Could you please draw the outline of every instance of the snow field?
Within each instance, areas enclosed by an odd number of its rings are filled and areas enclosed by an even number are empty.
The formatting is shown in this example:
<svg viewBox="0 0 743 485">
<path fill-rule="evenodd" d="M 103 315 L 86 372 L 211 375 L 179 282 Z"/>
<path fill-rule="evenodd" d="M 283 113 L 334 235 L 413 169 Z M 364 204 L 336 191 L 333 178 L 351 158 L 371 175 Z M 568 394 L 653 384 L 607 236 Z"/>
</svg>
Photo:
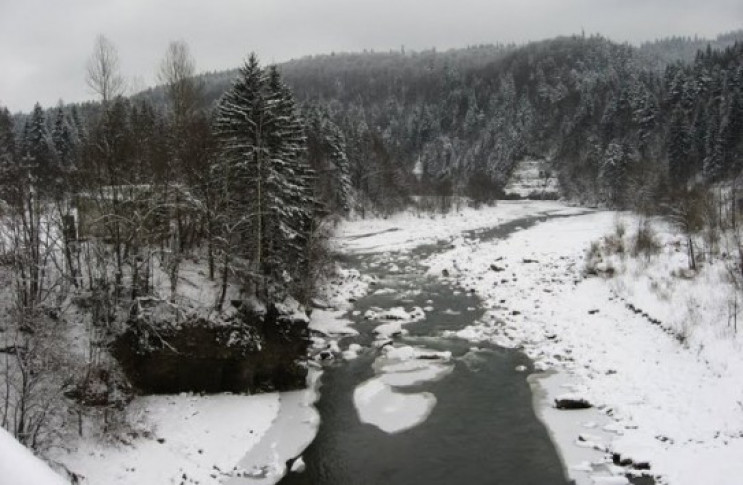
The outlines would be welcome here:
<svg viewBox="0 0 743 485">
<path fill-rule="evenodd" d="M 151 483 L 190 483 L 215 484 L 234 473 L 237 462 L 266 432 L 277 417 L 280 402 L 279 393 L 251 396 L 235 396 L 231 395 L 199 396 L 190 395 L 152 396 L 137 398 L 127 410 L 127 417 L 132 429 L 128 436 L 114 443 L 87 439 L 79 440 L 69 451 L 57 450 L 52 458 L 65 464 L 68 469 L 84 477 L 83 483 L 97 484 L 102 483 L 117 485 Z"/>
<path fill-rule="evenodd" d="M 48 465 L 20 443 L 2 427 L 0 427 L 0 482 L 4 485 L 67 485 L 68 481 L 50 469 Z"/>
<path fill-rule="evenodd" d="M 298 457 L 315 436 L 319 425 L 319 416 L 314 406 L 318 396 L 320 370 L 311 367 L 308 376 L 308 389 L 300 391 L 260 394 L 251 396 L 226 394 L 206 396 L 188 395 L 150 396 L 138 398 L 127 408 L 128 433 L 119 434 L 116 441 L 103 441 L 88 437 L 72 442 L 67 450 L 55 449 L 50 458 L 82 477 L 84 484 L 138 485 L 143 484 L 249 484 L 273 485 L 286 474 L 286 461 Z"/>
<path fill-rule="evenodd" d="M 403 212 L 386 218 L 360 219 L 342 223 L 336 235 L 338 248 L 343 251 L 353 253 L 365 253 L 385 251 L 400 251 L 409 250 L 419 245 L 449 239 L 460 234 L 464 231 L 487 228 L 517 219 L 542 213 L 563 214 L 580 213 L 583 209 L 569 207 L 561 203 L 552 201 L 502 201 L 496 206 L 477 209 L 467 208 L 445 215 L 417 214 L 413 212 Z"/>
<path fill-rule="evenodd" d="M 149 396 L 136 399 L 126 412 L 132 431 L 116 442 L 104 442 L 93 439 L 78 440 L 69 451 L 56 450 L 52 458 L 64 464 L 68 469 L 84 477 L 83 483 L 116 485 L 152 483 L 165 484 L 182 483 L 218 484 L 224 478 L 237 473 L 236 465 L 242 456 L 260 441 L 278 415 L 281 399 L 278 393 L 250 396 L 228 395 L 203 396 L 187 395 Z"/>
</svg>

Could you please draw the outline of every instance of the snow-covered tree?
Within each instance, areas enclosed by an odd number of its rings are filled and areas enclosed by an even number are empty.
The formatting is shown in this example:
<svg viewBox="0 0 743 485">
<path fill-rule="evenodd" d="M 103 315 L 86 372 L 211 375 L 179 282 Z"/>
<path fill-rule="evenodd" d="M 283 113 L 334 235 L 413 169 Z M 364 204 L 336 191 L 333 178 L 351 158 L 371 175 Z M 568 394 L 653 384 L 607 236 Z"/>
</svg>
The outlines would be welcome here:
<svg viewBox="0 0 743 485">
<path fill-rule="evenodd" d="M 353 203 L 349 157 L 347 153 L 345 136 L 337 125 L 333 121 L 325 110 L 314 108 L 305 112 L 305 118 L 307 125 L 307 154 L 310 165 L 320 175 L 317 180 L 316 189 L 318 196 L 326 205 L 330 212 L 345 214 L 349 212 Z"/>
<path fill-rule="evenodd" d="M 716 181 L 724 174 L 724 155 L 720 138 L 720 124 L 719 109 L 716 105 L 712 105 L 708 111 L 708 117 L 705 141 L 705 157 L 703 163 L 703 172 L 706 179 L 710 181 Z"/>
<path fill-rule="evenodd" d="M 235 251 L 234 256 L 247 262 L 240 275 L 245 288 L 252 287 L 258 297 L 265 299 L 281 298 L 294 282 L 301 281 L 306 267 L 305 251 L 311 228 L 314 204 L 310 189 L 313 174 L 302 155 L 305 148 L 303 128 L 291 94 L 281 81 L 277 70 L 272 69 L 268 72 L 261 68 L 256 56 L 252 54 L 239 72 L 238 78 L 225 94 L 218 105 L 215 123 L 215 133 L 220 146 L 220 158 L 214 170 L 222 190 L 224 206 L 222 227 L 226 229 L 225 240 L 231 243 L 224 251 Z"/>
<path fill-rule="evenodd" d="M 691 143 L 690 136 L 684 112 L 679 106 L 672 112 L 669 130 L 669 136 L 667 149 L 669 164 L 668 170 L 670 179 L 676 186 L 680 186 L 686 182 L 691 174 L 691 168 L 689 162 L 689 152 Z"/>
<path fill-rule="evenodd" d="M 70 167 L 74 162 L 73 158 L 76 150 L 74 136 L 63 107 L 61 105 L 56 109 L 54 124 L 51 135 L 52 141 L 55 149 L 57 161 L 62 169 Z"/>
<path fill-rule="evenodd" d="M 47 193 L 51 188 L 49 183 L 55 178 L 56 170 L 53 143 L 47 125 L 45 112 L 37 102 L 24 130 L 23 149 L 21 156 L 23 165 L 29 169 L 28 174 L 32 177 L 35 190 L 41 193 Z"/>
<path fill-rule="evenodd" d="M 604 194 L 607 202 L 615 206 L 620 206 L 624 203 L 625 190 L 627 185 L 628 165 L 628 156 L 625 148 L 620 143 L 612 142 L 606 147 L 601 167 L 600 177 L 604 190 Z"/>
<path fill-rule="evenodd" d="M 12 117 L 6 107 L 0 108 L 0 165 L 9 164 L 15 158 L 16 148 L 16 144 Z"/>
</svg>

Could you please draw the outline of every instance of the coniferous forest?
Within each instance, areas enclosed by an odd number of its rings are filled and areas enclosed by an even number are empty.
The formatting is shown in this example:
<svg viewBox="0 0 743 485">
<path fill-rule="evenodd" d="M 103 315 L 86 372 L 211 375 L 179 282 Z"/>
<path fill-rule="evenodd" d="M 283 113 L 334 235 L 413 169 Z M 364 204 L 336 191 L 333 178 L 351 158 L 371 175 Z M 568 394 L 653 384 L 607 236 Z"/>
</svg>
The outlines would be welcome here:
<svg viewBox="0 0 743 485">
<path fill-rule="evenodd" d="M 533 156 L 551 161 L 567 196 L 586 203 L 626 208 L 637 190 L 663 198 L 692 179 L 707 182 L 736 174 L 735 160 L 740 152 L 740 130 L 735 130 L 740 116 L 740 35 L 728 34 L 708 43 L 690 39 L 667 39 L 635 47 L 598 36 L 572 36 L 522 45 L 477 46 L 449 51 L 337 54 L 310 57 L 286 63 L 279 67 L 309 118 L 324 117 L 323 133 L 308 132 L 308 136 L 334 137 L 326 131 L 340 132 L 357 209 L 367 206 L 390 212 L 405 205 L 407 193 L 447 193 L 469 196 L 482 191 L 495 197 L 506 183 L 516 161 Z M 224 90 L 232 72 L 203 75 L 206 100 L 216 100 Z M 139 96 L 157 103 L 164 93 L 158 87 Z M 412 174 L 416 162 L 422 164 L 424 182 L 417 184 Z"/>
</svg>

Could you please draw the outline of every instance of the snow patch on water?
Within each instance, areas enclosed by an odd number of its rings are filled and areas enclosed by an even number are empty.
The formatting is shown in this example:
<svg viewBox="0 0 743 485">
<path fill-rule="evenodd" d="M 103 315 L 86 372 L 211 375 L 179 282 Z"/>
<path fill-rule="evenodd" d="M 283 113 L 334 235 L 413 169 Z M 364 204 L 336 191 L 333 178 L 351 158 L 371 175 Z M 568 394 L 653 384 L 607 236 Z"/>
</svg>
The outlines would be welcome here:
<svg viewBox="0 0 743 485">
<path fill-rule="evenodd" d="M 439 352 L 419 347 L 405 346 L 385 346 L 373 365 L 377 376 L 362 383 L 354 390 L 354 403 L 361 421 L 374 425 L 388 433 L 397 433 L 414 427 L 425 421 L 436 405 L 436 398 L 432 393 L 426 392 L 415 393 L 401 392 L 398 389 L 442 379 L 453 371 L 450 352 Z"/>
<path fill-rule="evenodd" d="M 326 335 L 358 335 L 358 331 L 350 327 L 351 321 L 343 317 L 346 312 L 343 310 L 334 310 L 313 309 L 309 325 L 310 330 Z"/>
<path fill-rule="evenodd" d="M 436 404 L 436 399 L 434 395 L 427 392 L 411 394 L 404 394 L 393 390 L 391 386 L 383 382 L 382 378 L 373 378 L 358 386 L 354 392 L 354 401 L 361 421 L 375 426 L 388 433 L 396 433 L 412 428 L 424 422 Z"/>
</svg>

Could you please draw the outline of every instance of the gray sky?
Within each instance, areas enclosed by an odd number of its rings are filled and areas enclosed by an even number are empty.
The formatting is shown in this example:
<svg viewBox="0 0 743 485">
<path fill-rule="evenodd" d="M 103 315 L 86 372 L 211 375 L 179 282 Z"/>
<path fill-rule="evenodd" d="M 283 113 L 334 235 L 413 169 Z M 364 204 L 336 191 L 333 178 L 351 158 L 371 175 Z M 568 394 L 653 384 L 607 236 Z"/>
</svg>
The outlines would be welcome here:
<svg viewBox="0 0 743 485">
<path fill-rule="evenodd" d="M 249 51 L 256 51 L 263 62 L 276 62 L 309 54 L 367 49 L 413 49 L 462 47 L 470 44 L 527 41 L 574 33 L 600 33 L 615 40 L 637 42 L 672 35 L 711 36 L 743 27 L 743 1 L 737 0 L 292 0 L 0 0 L 0 105 L 28 112 L 36 100 L 49 107 L 60 99 L 70 102 L 93 98 L 84 81 L 85 65 L 97 33 L 105 34 L 118 48 L 123 73 L 138 89 L 155 83 L 157 66 L 170 40 L 185 40 L 190 46 L 199 71 L 236 67 Z"/>
</svg>

